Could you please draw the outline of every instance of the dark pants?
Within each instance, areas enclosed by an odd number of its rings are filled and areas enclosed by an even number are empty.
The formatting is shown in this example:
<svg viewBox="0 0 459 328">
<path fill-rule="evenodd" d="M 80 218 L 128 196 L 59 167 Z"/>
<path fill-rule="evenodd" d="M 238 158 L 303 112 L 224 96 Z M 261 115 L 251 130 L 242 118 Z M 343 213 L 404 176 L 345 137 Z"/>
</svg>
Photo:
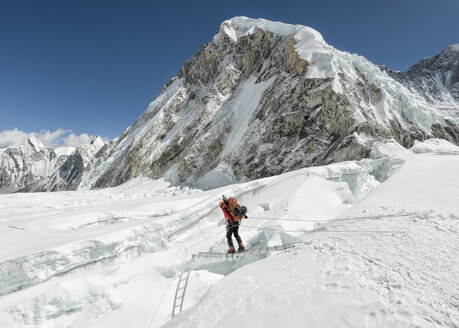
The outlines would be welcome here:
<svg viewBox="0 0 459 328">
<path fill-rule="evenodd" d="M 226 236 L 227 238 L 228 246 L 233 246 L 232 234 L 233 235 L 234 233 L 234 236 L 239 244 L 242 243 L 241 237 L 240 236 L 238 232 L 239 226 L 239 222 L 234 222 L 234 224 L 232 225 L 227 225 L 227 232 Z"/>
</svg>

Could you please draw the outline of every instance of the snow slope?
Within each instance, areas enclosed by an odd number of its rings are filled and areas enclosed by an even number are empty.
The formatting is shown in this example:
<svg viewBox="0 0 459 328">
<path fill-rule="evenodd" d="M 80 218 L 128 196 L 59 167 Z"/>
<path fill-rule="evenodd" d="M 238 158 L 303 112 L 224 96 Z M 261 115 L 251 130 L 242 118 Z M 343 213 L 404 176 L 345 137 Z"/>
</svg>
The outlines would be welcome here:
<svg viewBox="0 0 459 328">
<path fill-rule="evenodd" d="M 404 153 L 390 145 L 380 145 L 377 158 L 302 169 L 277 176 L 207 191 L 171 185 L 163 180 L 136 179 L 114 188 L 86 191 L 0 195 L 0 327 L 220 327 L 299 327 L 457 327 L 459 323 L 458 229 L 459 215 L 459 147 L 432 140 Z M 251 255 L 235 260 L 192 260 L 192 255 L 202 251 L 224 252 L 226 248 L 224 222 L 217 206 L 222 194 L 235 196 L 249 208 L 249 219 L 242 223 L 241 234 L 248 249 L 297 242 L 294 250 L 268 255 Z M 190 270 L 191 274 L 185 298 L 184 311 L 170 320 L 179 273 Z"/>
</svg>

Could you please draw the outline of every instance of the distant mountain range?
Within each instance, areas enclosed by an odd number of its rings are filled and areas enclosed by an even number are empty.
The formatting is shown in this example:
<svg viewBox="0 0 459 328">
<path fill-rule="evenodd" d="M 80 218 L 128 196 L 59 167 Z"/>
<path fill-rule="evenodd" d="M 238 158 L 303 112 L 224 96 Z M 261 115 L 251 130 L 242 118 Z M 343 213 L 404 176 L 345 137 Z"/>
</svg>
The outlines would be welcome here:
<svg viewBox="0 0 459 328">
<path fill-rule="evenodd" d="M 88 144 L 77 147 L 62 147 L 54 149 L 46 148 L 36 137 L 31 136 L 24 145 L 12 147 L 5 147 L 0 149 L 0 193 L 35 191 L 75 190 L 87 173 L 91 172 L 96 153 L 106 144 L 98 137 Z"/>
<path fill-rule="evenodd" d="M 303 167 L 368 157 L 374 143 L 392 139 L 405 147 L 413 146 L 414 141 L 441 137 L 459 146 L 459 45 L 449 46 L 437 56 L 423 59 L 405 72 L 396 72 L 373 64 L 363 57 L 338 50 L 327 44 L 318 32 L 308 27 L 243 17 L 236 17 L 222 23 L 217 34 L 183 65 L 176 78 L 171 79 L 139 119 L 118 138 L 105 145 L 100 138 L 69 153 L 59 154 L 42 146 L 37 139 L 30 139 L 27 146 L 0 148 L 0 192 L 74 190 L 84 188 L 115 186 L 141 175 L 204 188 L 211 188 L 235 182 L 275 175 Z"/>
</svg>

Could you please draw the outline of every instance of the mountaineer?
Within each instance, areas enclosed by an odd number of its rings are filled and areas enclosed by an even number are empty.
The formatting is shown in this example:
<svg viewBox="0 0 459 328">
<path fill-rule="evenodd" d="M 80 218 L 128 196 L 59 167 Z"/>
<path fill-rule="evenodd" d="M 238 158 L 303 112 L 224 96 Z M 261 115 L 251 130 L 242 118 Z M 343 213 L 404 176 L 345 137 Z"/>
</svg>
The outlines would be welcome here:
<svg viewBox="0 0 459 328">
<path fill-rule="evenodd" d="M 235 249 L 233 243 L 232 237 L 233 233 L 239 245 L 238 252 L 242 252 L 246 250 L 238 232 L 240 223 L 243 218 L 247 218 L 247 208 L 244 206 L 240 206 L 236 198 L 230 197 L 228 200 L 223 194 L 222 198 L 223 198 L 219 205 L 223 212 L 226 220 L 226 225 L 227 233 L 226 235 L 229 248 L 227 253 L 235 253 Z"/>
</svg>

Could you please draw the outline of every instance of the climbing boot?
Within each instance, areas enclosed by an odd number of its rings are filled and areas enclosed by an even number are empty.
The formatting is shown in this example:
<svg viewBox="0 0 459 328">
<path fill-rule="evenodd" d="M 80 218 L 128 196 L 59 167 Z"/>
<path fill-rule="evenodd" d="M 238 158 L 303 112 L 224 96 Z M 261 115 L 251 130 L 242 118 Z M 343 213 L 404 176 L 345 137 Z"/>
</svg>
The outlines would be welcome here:
<svg viewBox="0 0 459 328">
<path fill-rule="evenodd" d="M 238 253 L 239 252 L 244 252 L 245 250 L 244 244 L 243 243 L 239 243 Z"/>
<path fill-rule="evenodd" d="M 226 253 L 230 254 L 235 253 L 235 249 L 234 246 L 229 246 L 228 252 Z"/>
</svg>

